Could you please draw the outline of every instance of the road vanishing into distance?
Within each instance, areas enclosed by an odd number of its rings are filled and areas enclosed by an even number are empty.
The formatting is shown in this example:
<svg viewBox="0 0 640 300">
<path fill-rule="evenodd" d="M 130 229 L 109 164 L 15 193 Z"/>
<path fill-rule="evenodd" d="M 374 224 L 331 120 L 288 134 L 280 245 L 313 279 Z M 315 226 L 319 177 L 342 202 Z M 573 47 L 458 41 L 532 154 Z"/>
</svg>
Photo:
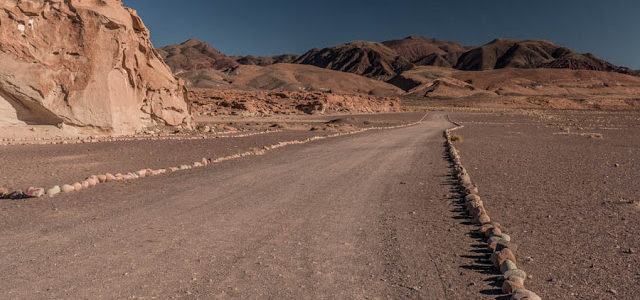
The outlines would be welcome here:
<svg viewBox="0 0 640 300">
<path fill-rule="evenodd" d="M 90 190 L 24 202 L 0 201 L 0 293 L 4 299 L 62 298 L 87 299 L 157 298 L 340 299 L 384 298 L 457 299 L 496 298 L 486 280 L 488 267 L 475 263 L 482 252 L 470 233 L 473 229 L 456 206 L 448 162 L 444 158 L 442 130 L 453 126 L 443 113 L 430 113 L 422 123 L 406 128 L 379 130 L 286 147 L 256 156 L 177 173 L 117 184 L 104 184 Z"/>
</svg>

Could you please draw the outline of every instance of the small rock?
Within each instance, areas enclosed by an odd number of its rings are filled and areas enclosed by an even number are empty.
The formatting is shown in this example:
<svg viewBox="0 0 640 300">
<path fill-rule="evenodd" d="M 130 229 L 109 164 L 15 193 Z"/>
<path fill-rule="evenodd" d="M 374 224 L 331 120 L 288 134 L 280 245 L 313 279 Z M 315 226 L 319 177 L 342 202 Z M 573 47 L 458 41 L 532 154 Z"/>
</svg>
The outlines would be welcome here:
<svg viewBox="0 0 640 300">
<path fill-rule="evenodd" d="M 509 248 L 514 254 L 516 253 L 518 248 L 517 244 L 503 240 L 498 240 L 495 246 L 495 250 L 493 251 L 501 251 L 502 249 Z"/>
<path fill-rule="evenodd" d="M 194 162 L 193 166 L 196 167 L 203 167 L 204 165 L 200 162 Z"/>
<path fill-rule="evenodd" d="M 107 181 L 107 176 L 105 175 L 98 175 L 97 177 L 100 183 L 103 183 Z"/>
<path fill-rule="evenodd" d="M 0 186 L 0 198 L 2 198 L 6 195 L 9 194 L 9 190 L 5 188 L 1 188 Z"/>
<path fill-rule="evenodd" d="M 543 300 L 538 295 L 530 291 L 523 288 L 521 289 L 517 289 L 513 294 L 511 298 L 511 300 Z"/>
<path fill-rule="evenodd" d="M 516 290 L 523 289 L 525 288 L 523 284 L 508 280 L 507 280 L 503 282 L 502 290 L 504 294 L 511 294 L 515 292 Z"/>
<path fill-rule="evenodd" d="M 76 182 L 72 184 L 73 188 L 77 191 L 81 190 L 82 188 L 83 190 L 83 187 L 81 183 L 77 182 Z"/>
<path fill-rule="evenodd" d="M 516 281 L 518 281 L 513 279 L 515 278 L 521 278 L 524 283 L 524 280 L 528 278 L 528 277 L 525 271 L 520 269 L 513 269 L 515 270 L 510 270 L 506 272 L 503 274 L 503 278 L 506 280 L 511 280 Z"/>
<path fill-rule="evenodd" d="M 517 267 L 516 264 L 512 261 L 507 259 L 501 264 L 500 269 L 501 273 L 503 274 L 510 270 L 514 270 L 518 268 Z"/>
<path fill-rule="evenodd" d="M 516 259 L 513 253 L 510 249 L 506 248 L 498 252 L 494 252 L 491 256 L 491 261 L 493 262 L 495 269 L 499 269 L 502 264 L 507 260 L 511 260 L 513 263 L 517 263 Z"/>
<path fill-rule="evenodd" d="M 502 233 L 501 229 L 497 227 L 491 227 L 484 233 L 485 237 L 489 238 L 490 237 L 495 235 L 500 234 Z"/>
<path fill-rule="evenodd" d="M 495 228 L 500 228 L 492 224 L 485 224 L 480 227 L 479 231 L 482 235 L 486 235 L 486 232 L 490 229 Z"/>
<path fill-rule="evenodd" d="M 474 219 L 474 223 L 481 225 L 484 224 L 489 223 L 491 220 L 487 213 L 485 212 L 480 214 L 475 218 Z"/>
<path fill-rule="evenodd" d="M 61 188 L 57 185 L 47 190 L 46 194 L 49 196 L 53 196 L 59 194 L 61 192 Z"/>
<path fill-rule="evenodd" d="M 82 188 L 89 188 L 90 185 L 89 184 L 88 180 L 83 180 L 85 181 L 81 182 Z"/>
<path fill-rule="evenodd" d="M 191 166 L 185 165 L 181 165 L 180 168 L 180 170 L 186 170 L 191 169 Z"/>
<path fill-rule="evenodd" d="M 62 193 L 67 193 L 75 191 L 75 190 L 74 186 L 66 184 L 65 184 L 60 188 Z"/>
<path fill-rule="evenodd" d="M 85 181 L 87 181 L 90 187 L 93 187 L 97 185 L 99 181 L 99 179 L 93 178 L 89 178 Z"/>
<path fill-rule="evenodd" d="M 607 292 L 611 294 L 616 295 L 618 294 L 617 290 L 613 289 L 608 289 Z"/>
<path fill-rule="evenodd" d="M 616 163 L 614 165 L 616 168 L 621 166 L 619 165 L 621 164 Z"/>
<path fill-rule="evenodd" d="M 143 178 L 146 177 L 147 173 L 147 171 L 145 170 L 138 170 L 140 171 L 136 171 L 136 176 L 137 174 L 139 178 Z"/>
<path fill-rule="evenodd" d="M 491 236 L 492 237 L 496 237 L 503 240 L 507 242 L 509 242 L 511 241 L 511 237 L 509 235 L 502 233 L 498 233 Z"/>
<path fill-rule="evenodd" d="M 107 182 L 115 181 L 116 179 L 116 178 L 113 174 L 109 173 L 107 173 L 104 175 L 106 179 L 106 183 Z"/>
<path fill-rule="evenodd" d="M 30 197 L 38 198 L 44 196 L 45 192 L 44 188 L 38 188 L 30 187 L 25 194 Z"/>
</svg>

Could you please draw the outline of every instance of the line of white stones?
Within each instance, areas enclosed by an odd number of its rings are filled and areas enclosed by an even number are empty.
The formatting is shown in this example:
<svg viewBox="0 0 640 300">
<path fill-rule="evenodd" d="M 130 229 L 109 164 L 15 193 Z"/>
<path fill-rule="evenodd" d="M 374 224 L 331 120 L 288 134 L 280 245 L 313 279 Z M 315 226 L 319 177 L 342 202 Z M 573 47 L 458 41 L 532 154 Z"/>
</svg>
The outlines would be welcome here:
<svg viewBox="0 0 640 300">
<path fill-rule="evenodd" d="M 511 242 L 511 237 L 503 232 L 504 228 L 499 224 L 491 220 L 480 196 L 477 185 L 472 183 L 470 175 L 464 167 L 461 162 L 460 154 L 453 144 L 451 137 L 451 132 L 465 127 L 453 122 L 457 127 L 445 130 L 444 135 L 446 139 L 446 146 L 449 158 L 454 168 L 458 183 L 464 197 L 462 201 L 468 213 L 472 218 L 474 223 L 480 226 L 479 232 L 487 238 L 486 242 L 490 251 L 492 250 L 491 261 L 496 269 L 502 273 L 503 279 L 502 291 L 506 294 L 512 294 L 511 300 L 542 300 L 539 296 L 533 292 L 526 289 L 524 284 L 527 277 L 526 272 L 518 268 L 516 264 L 515 252 L 517 251 L 517 245 Z"/>
<path fill-rule="evenodd" d="M 111 137 L 98 137 L 94 136 L 84 137 L 66 138 L 62 137 L 58 138 L 24 138 L 14 139 L 8 138 L 0 139 L 0 146 L 34 145 L 70 144 L 94 143 L 105 142 L 138 141 L 143 141 L 148 140 L 155 141 L 178 140 L 194 140 L 211 139 L 224 138 L 245 137 L 270 133 L 280 132 L 283 130 L 275 129 L 271 129 L 262 131 L 250 133 L 239 133 L 235 131 L 222 132 L 206 135 L 207 134 L 197 135 L 134 135 Z"/>
<path fill-rule="evenodd" d="M 426 116 L 426 113 L 423 118 L 416 122 L 408 124 L 386 127 L 370 127 L 358 130 L 322 136 L 316 136 L 301 140 L 286 141 L 264 147 L 261 149 L 254 148 L 247 152 L 215 158 L 202 158 L 202 160 L 188 164 L 160 169 L 143 169 L 136 171 L 115 174 L 109 173 L 97 175 L 91 175 L 82 181 L 69 184 L 57 185 L 47 189 L 39 187 L 29 187 L 26 192 L 18 191 L 10 192 L 4 188 L 0 188 L 0 199 L 13 199 L 36 198 L 46 196 L 53 197 L 59 194 L 72 192 L 90 188 L 102 183 L 108 182 L 129 181 L 146 177 L 163 175 L 172 172 L 176 172 L 203 167 L 213 164 L 255 155 L 263 155 L 268 151 L 291 145 L 305 144 L 314 141 L 330 138 L 361 133 L 372 130 L 382 130 L 409 127 L 416 125 L 422 122 Z"/>
</svg>

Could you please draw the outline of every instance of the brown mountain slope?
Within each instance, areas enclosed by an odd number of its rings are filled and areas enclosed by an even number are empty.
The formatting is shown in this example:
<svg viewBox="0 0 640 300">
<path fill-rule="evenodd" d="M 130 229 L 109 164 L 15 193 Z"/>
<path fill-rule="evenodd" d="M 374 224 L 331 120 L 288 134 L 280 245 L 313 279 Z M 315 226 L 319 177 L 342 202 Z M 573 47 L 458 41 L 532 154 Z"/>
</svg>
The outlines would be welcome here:
<svg viewBox="0 0 640 300">
<path fill-rule="evenodd" d="M 300 55 L 292 54 L 283 54 L 285 55 L 270 56 L 262 57 L 258 57 L 250 55 L 246 56 L 232 57 L 239 63 L 243 65 L 252 65 L 265 66 L 280 63 L 291 63 L 297 59 Z"/>
<path fill-rule="evenodd" d="M 452 67 L 456 65 L 460 55 L 474 47 L 465 47 L 455 42 L 441 41 L 437 39 L 427 38 L 420 36 L 411 36 L 404 39 L 387 41 L 383 42 L 384 45 L 395 51 L 398 55 L 403 57 L 416 65 L 432 65 L 446 67 Z"/>
<path fill-rule="evenodd" d="M 239 65 L 235 60 L 215 49 L 208 44 L 195 39 L 190 39 L 182 43 L 166 46 L 158 49 L 158 51 L 165 61 L 175 73 L 187 71 L 206 69 L 221 70 L 227 70 L 235 67 Z"/>
<path fill-rule="evenodd" d="M 568 48 L 559 46 L 548 41 L 538 40 L 496 39 L 489 43 L 466 52 L 460 56 L 455 68 L 462 70 L 485 70 L 507 68 L 523 68 L 527 69 L 544 68 L 555 68 L 581 70 L 590 70 L 616 72 L 626 74 L 632 74 L 631 69 L 616 66 L 596 57 L 591 54 L 580 54 Z"/>
<path fill-rule="evenodd" d="M 312 49 L 294 61 L 294 63 L 312 65 L 323 68 L 352 73 L 380 80 L 387 80 L 399 73 L 412 68 L 414 66 L 406 59 L 398 55 L 395 51 L 380 43 L 360 41 L 345 44 L 329 48 L 319 49 Z"/>
<path fill-rule="evenodd" d="M 479 71 L 464 71 L 447 68 L 428 66 L 421 66 L 394 77 L 391 82 L 402 86 L 407 91 L 404 97 L 408 99 L 464 99 L 463 106 L 476 106 L 489 101 L 492 106 L 501 107 L 506 106 L 575 109 L 640 109 L 640 77 L 612 72 L 586 70 L 552 69 L 543 68 L 529 69 L 509 68 Z"/>
<path fill-rule="evenodd" d="M 209 69 L 194 70 L 181 73 L 177 75 L 184 79 L 189 87 L 202 88 L 257 90 L 286 91 L 320 91 L 340 93 L 358 93 L 385 96 L 398 95 L 402 93 L 400 89 L 390 84 L 354 74 L 319 68 L 314 66 L 293 64 L 275 64 L 267 66 L 241 65 L 229 72 L 225 72 Z"/>
</svg>

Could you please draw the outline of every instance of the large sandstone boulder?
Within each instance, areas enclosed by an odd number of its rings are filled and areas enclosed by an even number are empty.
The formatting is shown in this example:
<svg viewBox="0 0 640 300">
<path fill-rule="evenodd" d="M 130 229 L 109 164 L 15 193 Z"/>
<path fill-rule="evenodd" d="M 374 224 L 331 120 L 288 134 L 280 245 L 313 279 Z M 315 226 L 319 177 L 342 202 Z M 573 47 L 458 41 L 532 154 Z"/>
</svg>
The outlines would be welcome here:
<svg viewBox="0 0 640 300">
<path fill-rule="evenodd" d="M 152 125 L 189 126 L 191 119 L 182 82 L 176 79 L 157 53 L 149 40 L 149 32 L 134 10 L 124 7 L 121 0 L 2 0 L 0 4 L 0 124 L 64 124 L 100 130 L 105 133 L 126 134 Z"/>
</svg>

